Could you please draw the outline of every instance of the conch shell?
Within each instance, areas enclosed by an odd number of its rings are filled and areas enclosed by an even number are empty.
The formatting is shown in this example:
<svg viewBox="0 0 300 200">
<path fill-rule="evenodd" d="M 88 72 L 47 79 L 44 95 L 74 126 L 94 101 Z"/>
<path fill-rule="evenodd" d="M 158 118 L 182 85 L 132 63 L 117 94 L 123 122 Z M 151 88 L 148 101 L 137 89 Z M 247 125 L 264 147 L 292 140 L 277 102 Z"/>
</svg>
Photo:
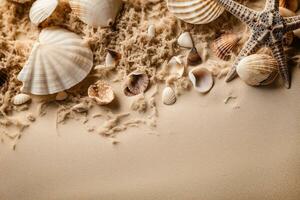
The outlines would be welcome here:
<svg viewBox="0 0 300 200">
<path fill-rule="evenodd" d="M 203 67 L 196 67 L 189 72 L 189 78 L 191 81 L 194 87 L 198 92 L 202 93 L 206 93 L 210 91 L 214 84 L 213 76 L 211 72 L 207 69 Z"/>
<path fill-rule="evenodd" d="M 148 87 L 150 81 L 148 75 L 145 73 L 137 71 L 136 71 L 129 74 L 126 80 L 124 88 L 124 94 L 127 96 L 134 96 L 142 93 L 146 91 Z"/>
<path fill-rule="evenodd" d="M 110 103 L 114 100 L 115 96 L 112 88 L 109 84 L 102 81 L 99 81 L 94 84 L 90 85 L 88 89 L 88 96 L 92 99 L 96 101 L 99 105 L 106 105 Z"/>
<path fill-rule="evenodd" d="M 217 57 L 223 60 L 228 60 L 230 57 L 230 55 L 235 47 L 237 46 L 241 38 L 241 36 L 236 34 L 223 34 L 218 38 L 213 41 L 212 45 L 212 49 L 214 53 L 215 53 Z"/>
</svg>

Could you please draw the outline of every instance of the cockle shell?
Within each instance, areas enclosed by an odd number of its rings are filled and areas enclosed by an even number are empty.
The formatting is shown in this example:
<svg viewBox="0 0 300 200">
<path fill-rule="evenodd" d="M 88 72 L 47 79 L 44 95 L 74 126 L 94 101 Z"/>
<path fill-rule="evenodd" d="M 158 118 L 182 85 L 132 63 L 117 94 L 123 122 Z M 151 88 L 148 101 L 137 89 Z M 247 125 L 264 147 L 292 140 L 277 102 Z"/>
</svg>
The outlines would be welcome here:
<svg viewBox="0 0 300 200">
<path fill-rule="evenodd" d="M 183 60 L 183 56 L 173 56 L 169 61 L 167 65 L 167 70 L 169 75 L 176 75 L 178 77 L 182 77 L 185 71 L 185 64 Z"/>
<path fill-rule="evenodd" d="M 185 32 L 183 33 L 178 37 L 177 42 L 179 46 L 187 48 L 193 48 L 194 46 L 193 40 L 189 32 Z"/>
<path fill-rule="evenodd" d="M 192 66 L 197 65 L 201 62 L 201 58 L 196 48 L 194 46 L 190 51 L 187 57 L 187 64 Z"/>
<path fill-rule="evenodd" d="M 176 101 L 176 96 L 174 91 L 171 87 L 167 87 L 163 90 L 162 95 L 162 102 L 166 105 L 173 105 Z"/>
<path fill-rule="evenodd" d="M 235 47 L 237 46 L 241 38 L 240 35 L 234 34 L 224 34 L 222 35 L 213 41 L 212 45 L 212 49 L 214 53 L 215 53 L 217 57 L 223 60 L 228 60 L 230 57 L 230 55 Z"/>
<path fill-rule="evenodd" d="M 224 8 L 220 5 L 218 4 L 216 0 L 167 0 L 168 7 L 169 11 L 173 14 L 178 18 L 188 23 L 195 24 L 206 24 L 214 20 L 220 16 L 224 11 Z"/>
<path fill-rule="evenodd" d="M 34 2 L 30 10 L 29 17 L 32 23 L 36 25 L 38 25 L 44 21 L 53 14 L 59 3 L 59 1 L 57 0 L 38 0 Z"/>
<path fill-rule="evenodd" d="M 122 0 L 70 0 L 69 2 L 71 8 L 75 15 L 79 17 L 83 22 L 91 26 L 96 27 L 105 27 L 109 26 L 113 23 L 120 9 L 122 4 Z"/>
<path fill-rule="evenodd" d="M 299 4 L 298 0 L 279 0 L 279 6 L 282 7 L 286 8 L 295 12 L 298 8 L 298 2 Z"/>
<path fill-rule="evenodd" d="M 189 78 L 191 81 L 194 87 L 198 92 L 202 93 L 206 93 L 210 91 L 214 84 L 213 76 L 211 72 L 207 69 L 203 67 L 196 67 L 189 72 Z"/>
<path fill-rule="evenodd" d="M 127 96 L 134 96 L 142 93 L 146 91 L 148 87 L 150 81 L 148 75 L 145 73 L 137 71 L 130 73 L 127 77 L 126 82 L 125 80 L 124 94 Z"/>
<path fill-rule="evenodd" d="M 88 97 L 94 100 L 100 105 L 106 105 L 110 103 L 114 100 L 115 96 L 112 88 L 109 84 L 102 81 L 99 81 L 94 84 L 90 85 L 88 89 Z"/>
<path fill-rule="evenodd" d="M 274 81 L 278 74 L 278 64 L 276 60 L 271 56 L 264 54 L 253 54 L 242 59 L 238 65 L 236 69 L 237 73 L 242 80 L 248 84 L 253 86 L 262 85 L 266 85 L 271 83 Z"/>
<path fill-rule="evenodd" d="M 13 99 L 13 104 L 16 105 L 21 105 L 26 103 L 30 101 L 31 99 L 31 97 L 29 95 L 25 94 L 20 94 L 16 95 Z"/>
<path fill-rule="evenodd" d="M 18 76 L 18 79 L 23 82 L 22 92 L 40 95 L 45 95 L 57 93 L 68 89 L 74 86 L 83 80 L 89 73 L 93 65 L 93 55 L 88 45 L 76 34 L 61 28 L 54 27 L 48 28 L 42 30 L 37 41 L 34 46 L 28 60 Z"/>
</svg>

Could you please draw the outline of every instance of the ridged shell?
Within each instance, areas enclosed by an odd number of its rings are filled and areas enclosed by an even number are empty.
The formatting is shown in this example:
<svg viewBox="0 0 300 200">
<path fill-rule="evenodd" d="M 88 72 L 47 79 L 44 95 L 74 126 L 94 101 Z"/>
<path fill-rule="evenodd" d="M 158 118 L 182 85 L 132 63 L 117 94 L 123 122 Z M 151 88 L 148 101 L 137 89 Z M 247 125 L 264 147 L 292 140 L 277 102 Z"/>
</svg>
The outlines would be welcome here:
<svg viewBox="0 0 300 200">
<path fill-rule="evenodd" d="M 88 89 L 88 96 L 92 99 L 96 101 L 99 105 L 106 105 L 110 103 L 114 100 L 115 96 L 112 88 L 109 84 L 102 81 L 99 81 L 94 84 L 90 85 Z"/>
<path fill-rule="evenodd" d="M 166 105 L 173 105 L 176 101 L 176 96 L 174 91 L 171 87 L 167 87 L 163 90 L 162 95 L 162 102 Z"/>
<path fill-rule="evenodd" d="M 109 26 L 114 22 L 117 15 L 120 9 L 122 4 L 122 0 L 70 0 L 70 6 L 73 12 L 85 23 L 91 26 L 96 27 L 105 27 Z"/>
<path fill-rule="evenodd" d="M 299 4 L 298 0 L 279 0 L 279 6 L 282 7 L 286 8 L 295 12 L 298 8 L 298 2 Z"/>
<path fill-rule="evenodd" d="M 276 60 L 271 56 L 264 54 L 253 54 L 242 59 L 238 65 L 236 69 L 237 73 L 242 80 L 248 84 L 253 86 L 262 85 L 266 85 L 272 83 L 275 79 L 278 74 L 278 65 Z"/>
<path fill-rule="evenodd" d="M 32 23 L 36 25 L 38 25 L 44 21 L 49 17 L 50 17 L 57 7 L 59 2 L 58 0 L 38 0 L 34 2 L 30 10 L 29 17 Z"/>
<path fill-rule="evenodd" d="M 173 56 L 169 61 L 167 65 L 167 70 L 169 75 L 176 75 L 178 77 L 182 77 L 185 71 L 185 64 L 183 60 L 183 56 Z"/>
<path fill-rule="evenodd" d="M 226 34 L 222 35 L 213 41 L 212 45 L 212 49 L 214 53 L 215 53 L 217 57 L 223 60 L 228 60 L 230 57 L 230 55 L 235 47 L 237 46 L 241 38 L 239 35 L 235 34 Z"/>
<path fill-rule="evenodd" d="M 146 91 L 148 87 L 150 81 L 148 75 L 142 72 L 137 71 L 129 74 L 126 80 L 124 88 L 124 94 L 127 96 L 134 96 L 142 93 Z"/>
<path fill-rule="evenodd" d="M 31 97 L 29 95 L 25 94 L 20 94 L 16 95 L 13 99 L 13 104 L 16 105 L 21 105 L 26 103 L 30 101 L 31 99 Z"/>
<path fill-rule="evenodd" d="M 93 65 L 93 55 L 88 45 L 76 34 L 64 29 L 54 27 L 52 28 L 47 28 L 42 30 L 37 41 L 34 46 L 28 60 L 18 76 L 18 79 L 23 82 L 22 92 L 40 95 L 54 94 L 68 89 L 74 86 L 83 80 L 89 73 Z"/>
<path fill-rule="evenodd" d="M 214 0 L 167 0 L 168 6 L 169 11 L 173 14 L 178 18 L 186 22 L 193 24 L 206 24 L 210 22 L 211 22 L 217 18 L 224 12 L 224 8 L 220 5 Z"/>
<path fill-rule="evenodd" d="M 206 93 L 210 91 L 213 86 L 214 82 L 212 74 L 209 70 L 203 67 L 196 67 L 189 72 L 189 78 L 191 81 L 194 87 L 198 92 L 202 93 Z"/>
</svg>

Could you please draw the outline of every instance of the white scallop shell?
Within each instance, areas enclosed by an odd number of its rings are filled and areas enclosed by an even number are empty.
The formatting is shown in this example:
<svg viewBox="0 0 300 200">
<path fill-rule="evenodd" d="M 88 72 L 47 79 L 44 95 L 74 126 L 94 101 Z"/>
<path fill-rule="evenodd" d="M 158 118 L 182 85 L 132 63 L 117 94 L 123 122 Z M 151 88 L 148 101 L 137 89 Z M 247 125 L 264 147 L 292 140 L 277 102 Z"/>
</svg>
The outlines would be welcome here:
<svg viewBox="0 0 300 200">
<path fill-rule="evenodd" d="M 187 48 L 193 48 L 194 46 L 194 44 L 191 36 L 189 32 L 185 32 L 183 33 L 178 37 L 177 42 L 179 46 Z"/>
<path fill-rule="evenodd" d="M 220 16 L 224 11 L 224 8 L 220 5 L 218 4 L 216 0 L 167 0 L 168 6 L 169 11 L 175 15 L 178 18 L 186 22 L 193 24 L 206 24 L 214 20 Z"/>
<path fill-rule="evenodd" d="M 253 86 L 262 85 L 266 85 L 271 83 L 274 81 L 278 74 L 278 64 L 276 60 L 271 56 L 264 54 L 253 54 L 242 59 L 238 65 L 236 69 L 237 73 L 241 79 L 247 83 L 248 84 Z"/>
<path fill-rule="evenodd" d="M 21 105 L 26 103 L 30 101 L 31 99 L 31 97 L 29 95 L 25 94 L 20 94 L 16 95 L 13 99 L 13 104 L 16 105 Z"/>
<path fill-rule="evenodd" d="M 166 105 L 173 105 L 176 101 L 176 96 L 174 91 L 171 87 L 167 87 L 163 90 L 162 95 L 162 102 Z"/>
<path fill-rule="evenodd" d="M 74 86 L 83 80 L 89 73 L 93 65 L 93 56 L 92 52 L 86 43 L 76 34 L 64 29 L 54 27 L 43 29 L 39 36 L 38 40 L 35 44 L 27 62 L 19 74 L 18 79 L 23 82 L 22 92 L 40 95 L 54 94 L 68 89 Z"/>
<path fill-rule="evenodd" d="M 206 93 L 210 91 L 213 86 L 214 82 L 212 74 L 209 70 L 203 67 L 196 67 L 189 72 L 189 78 L 191 81 L 194 87 L 198 92 L 202 93 Z"/>
<path fill-rule="evenodd" d="M 106 27 L 110 25 L 113 23 L 120 9 L 122 4 L 122 0 L 70 0 L 69 2 L 73 12 L 85 23 L 91 26 L 96 27 Z"/>
<path fill-rule="evenodd" d="M 49 17 L 50 17 L 57 7 L 59 2 L 58 0 L 38 0 L 34 2 L 30 10 L 29 17 L 32 23 L 36 25 L 38 25 L 44 21 Z"/>
</svg>

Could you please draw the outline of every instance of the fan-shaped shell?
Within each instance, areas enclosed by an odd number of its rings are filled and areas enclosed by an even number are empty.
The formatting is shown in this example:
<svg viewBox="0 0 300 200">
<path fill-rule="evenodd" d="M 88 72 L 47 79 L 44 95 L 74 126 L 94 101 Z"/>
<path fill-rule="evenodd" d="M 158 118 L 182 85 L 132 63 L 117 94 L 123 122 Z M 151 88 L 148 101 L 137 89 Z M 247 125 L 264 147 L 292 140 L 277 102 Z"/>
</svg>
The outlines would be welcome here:
<svg viewBox="0 0 300 200">
<path fill-rule="evenodd" d="M 102 81 L 99 81 L 94 84 L 90 85 L 88 89 L 88 96 L 92 99 L 96 101 L 99 105 L 106 105 L 110 103 L 114 100 L 115 96 L 112 88 L 109 84 Z"/>
<path fill-rule="evenodd" d="M 29 95 L 25 94 L 20 94 L 16 95 L 13 99 L 13 104 L 16 105 L 21 105 L 26 103 L 30 101 L 31 99 L 31 97 Z"/>
<path fill-rule="evenodd" d="M 214 82 L 212 74 L 209 70 L 203 67 L 196 67 L 189 72 L 189 78 L 191 81 L 194 87 L 198 92 L 202 93 L 206 93 L 210 91 L 213 86 Z"/>
<path fill-rule="evenodd" d="M 224 11 L 224 8 L 220 5 L 218 4 L 216 0 L 167 0 L 168 6 L 169 11 L 175 15 L 178 18 L 186 22 L 193 24 L 206 24 L 214 20 L 220 16 Z"/>
<path fill-rule="evenodd" d="M 173 105 L 176 101 L 176 96 L 174 91 L 171 87 L 167 87 L 163 90 L 162 95 L 162 102 L 166 105 Z"/>
<path fill-rule="evenodd" d="M 272 57 L 268 55 L 264 54 L 253 54 L 242 59 L 238 65 L 236 69 L 237 73 L 242 80 L 248 84 L 253 86 L 262 85 L 266 85 L 272 83 L 275 79 L 278 74 L 278 64 L 276 60 Z"/>
<path fill-rule="evenodd" d="M 213 41 L 212 45 L 212 49 L 214 53 L 215 53 L 217 57 L 224 60 L 228 60 L 230 57 L 230 55 L 233 50 L 238 44 L 238 43 L 241 38 L 239 35 L 235 34 L 225 34 L 221 36 Z"/>
<path fill-rule="evenodd" d="M 146 91 L 148 87 L 150 81 L 148 75 L 142 72 L 137 71 L 129 74 L 127 78 L 125 83 L 124 92 L 126 96 L 134 96 L 142 93 Z"/>
<path fill-rule="evenodd" d="M 36 25 L 38 25 L 44 21 L 49 17 L 50 17 L 57 7 L 59 2 L 58 0 L 38 0 L 34 2 L 30 10 L 29 17 L 32 23 Z"/>
<path fill-rule="evenodd" d="M 85 23 L 91 26 L 96 27 L 106 27 L 112 24 L 114 21 L 120 9 L 122 4 L 122 0 L 70 0 L 69 2 L 73 12 Z"/>
<path fill-rule="evenodd" d="M 86 43 L 76 34 L 64 29 L 54 27 L 43 29 L 39 36 L 38 40 L 35 44 L 28 60 L 18 76 L 18 79 L 23 82 L 22 92 L 40 95 L 52 94 L 69 89 L 83 80 L 89 73 L 93 65 L 93 56 L 92 52 Z"/>
</svg>

